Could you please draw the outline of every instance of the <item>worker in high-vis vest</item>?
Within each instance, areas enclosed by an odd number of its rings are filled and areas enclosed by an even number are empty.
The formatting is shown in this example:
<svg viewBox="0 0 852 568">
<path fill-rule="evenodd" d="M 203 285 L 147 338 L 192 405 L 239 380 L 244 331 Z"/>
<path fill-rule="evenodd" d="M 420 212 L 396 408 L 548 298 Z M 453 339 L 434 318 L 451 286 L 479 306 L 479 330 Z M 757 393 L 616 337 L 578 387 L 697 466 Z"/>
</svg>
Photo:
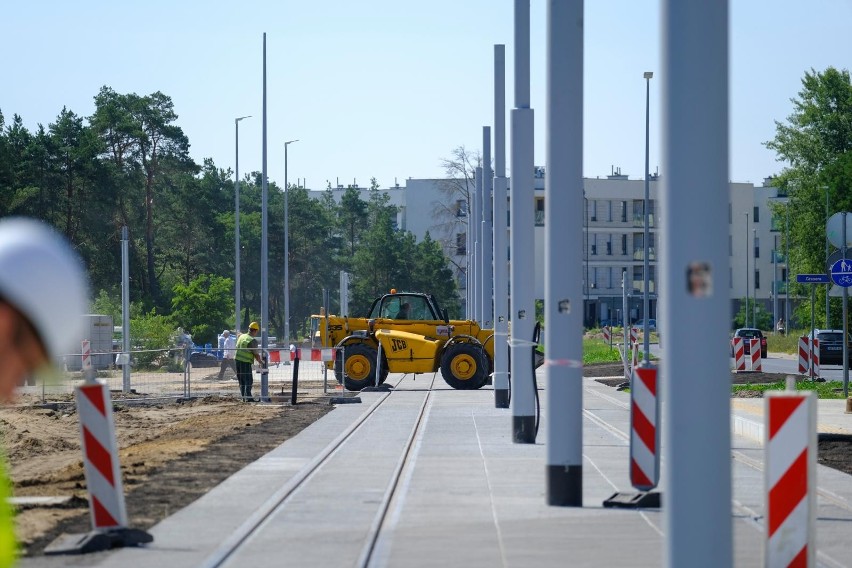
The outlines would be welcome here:
<svg viewBox="0 0 852 568">
<path fill-rule="evenodd" d="M 0 401 L 7 404 L 14 399 L 16 388 L 24 384 L 27 378 L 38 373 L 65 354 L 79 350 L 84 328 L 82 315 L 88 311 L 88 287 L 84 268 L 77 255 L 60 235 L 43 223 L 24 218 L 8 218 L 0 221 Z M 5 458 L 0 458 L 0 567 L 13 566 L 17 557 L 13 512 L 8 502 L 11 491 L 10 482 L 5 472 Z"/>
<path fill-rule="evenodd" d="M 253 383 L 252 363 L 256 360 L 261 367 L 265 367 L 266 363 L 260 351 L 256 337 L 260 330 L 260 325 L 256 322 L 251 322 L 247 333 L 241 334 L 237 341 L 236 348 L 235 362 L 241 397 L 243 401 L 250 402 L 256 402 L 253 398 L 251 391 Z"/>
</svg>

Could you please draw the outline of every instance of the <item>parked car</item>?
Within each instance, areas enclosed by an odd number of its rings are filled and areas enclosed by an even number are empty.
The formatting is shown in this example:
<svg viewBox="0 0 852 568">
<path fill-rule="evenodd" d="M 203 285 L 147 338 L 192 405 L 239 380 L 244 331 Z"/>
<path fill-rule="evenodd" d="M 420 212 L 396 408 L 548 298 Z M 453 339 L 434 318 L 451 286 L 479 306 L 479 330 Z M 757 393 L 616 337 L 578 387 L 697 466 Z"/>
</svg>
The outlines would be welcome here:
<svg viewBox="0 0 852 568">
<path fill-rule="evenodd" d="M 648 328 L 650 332 L 656 332 L 657 330 L 656 319 L 648 319 Z M 639 320 L 633 324 L 633 327 L 637 328 L 640 330 L 644 330 L 644 320 Z"/>
<path fill-rule="evenodd" d="M 740 328 L 735 331 L 733 337 L 742 337 L 744 340 L 756 338 L 760 340 L 761 352 L 761 358 L 767 358 L 767 341 L 761 330 L 754 328 Z M 750 341 L 744 341 L 744 352 L 746 355 L 750 355 Z M 731 341 L 731 357 L 734 357 L 733 341 Z"/>
<path fill-rule="evenodd" d="M 818 329 L 814 331 L 819 344 L 820 365 L 843 365 L 843 346 L 842 342 L 843 330 L 822 329 Z M 850 354 L 852 354 L 852 343 L 849 344 Z M 811 335 L 809 332 L 808 336 L 810 339 Z"/>
</svg>

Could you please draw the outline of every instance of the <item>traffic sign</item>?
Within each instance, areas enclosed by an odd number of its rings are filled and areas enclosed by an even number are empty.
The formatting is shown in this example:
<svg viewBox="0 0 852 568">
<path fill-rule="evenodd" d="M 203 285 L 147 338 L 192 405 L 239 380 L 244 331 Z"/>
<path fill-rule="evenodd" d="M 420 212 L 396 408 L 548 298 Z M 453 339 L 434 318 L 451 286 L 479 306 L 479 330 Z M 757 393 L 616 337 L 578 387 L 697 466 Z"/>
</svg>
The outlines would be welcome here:
<svg viewBox="0 0 852 568">
<path fill-rule="evenodd" d="M 830 273 L 832 265 L 836 262 L 844 257 L 841 250 L 836 250 L 827 257 L 826 263 L 826 272 Z M 845 258 L 850 261 L 852 261 L 852 248 L 847 249 Z"/>
<path fill-rule="evenodd" d="M 831 277 L 833 282 L 842 287 L 847 287 L 852 286 L 852 261 L 845 259 L 840 259 L 831 266 Z"/>
<path fill-rule="evenodd" d="M 795 277 L 798 283 L 825 284 L 831 283 L 828 274 L 800 274 Z"/>
<path fill-rule="evenodd" d="M 843 231 L 843 217 L 846 216 L 846 246 L 852 246 L 852 213 L 847 213 L 839 212 L 832 215 L 826 223 L 826 230 L 829 241 L 836 247 L 841 248 L 843 239 L 842 233 Z"/>
</svg>

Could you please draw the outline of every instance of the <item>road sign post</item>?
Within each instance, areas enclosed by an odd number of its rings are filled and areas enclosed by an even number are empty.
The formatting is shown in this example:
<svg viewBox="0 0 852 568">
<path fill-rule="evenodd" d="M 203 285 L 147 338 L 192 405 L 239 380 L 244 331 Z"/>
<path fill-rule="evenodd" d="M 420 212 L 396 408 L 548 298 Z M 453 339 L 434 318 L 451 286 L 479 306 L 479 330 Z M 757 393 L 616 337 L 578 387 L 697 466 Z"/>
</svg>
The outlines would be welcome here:
<svg viewBox="0 0 852 568">
<path fill-rule="evenodd" d="M 833 263 L 830 268 L 831 278 L 833 282 L 842 288 L 843 295 L 842 302 L 843 336 L 843 394 L 844 398 L 848 398 L 848 326 L 847 318 L 848 296 L 848 289 L 852 284 L 852 261 L 846 258 L 847 249 L 846 244 L 847 233 L 846 220 L 847 213 L 842 211 L 841 224 L 841 231 L 842 237 L 840 242 L 842 254 L 841 258 Z"/>
</svg>

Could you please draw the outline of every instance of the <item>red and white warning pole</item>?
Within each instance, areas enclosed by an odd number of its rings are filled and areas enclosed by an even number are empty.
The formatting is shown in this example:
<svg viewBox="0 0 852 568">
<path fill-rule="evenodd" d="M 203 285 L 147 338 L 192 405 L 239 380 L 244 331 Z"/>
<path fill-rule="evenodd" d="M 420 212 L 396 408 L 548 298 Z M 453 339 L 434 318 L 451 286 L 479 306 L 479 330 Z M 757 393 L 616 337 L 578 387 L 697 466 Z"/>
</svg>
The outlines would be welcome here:
<svg viewBox="0 0 852 568">
<path fill-rule="evenodd" d="M 769 567 L 813 566 L 815 559 L 816 462 L 817 450 L 816 411 L 816 394 L 812 392 L 766 392 L 767 439 L 765 443 L 766 461 L 765 473 L 767 497 L 765 565 Z"/>
<path fill-rule="evenodd" d="M 798 343 L 798 370 L 799 374 L 807 374 L 809 367 L 809 338 L 806 336 L 800 336 Z"/>
<path fill-rule="evenodd" d="M 82 340 L 81 344 L 82 362 L 81 366 L 84 373 L 92 370 L 91 345 L 89 340 Z"/>
<path fill-rule="evenodd" d="M 90 509 L 93 529 L 97 531 L 126 527 L 127 519 L 113 418 L 111 399 L 107 385 L 92 380 L 76 387 L 76 398 L 80 423 L 85 475 L 88 489 Z"/>
<path fill-rule="evenodd" d="M 611 341 L 611 328 L 605 325 L 602 329 L 604 341 L 608 343 L 612 342 Z"/>
<path fill-rule="evenodd" d="M 648 491 L 656 487 L 659 480 L 659 464 L 660 430 L 658 426 L 659 406 L 657 383 L 657 368 L 650 364 L 644 363 L 633 369 L 631 385 L 631 427 L 630 450 L 630 478 L 632 486 L 642 491 Z"/>
<path fill-rule="evenodd" d="M 735 369 L 737 371 L 745 371 L 745 362 L 744 341 L 742 337 L 736 337 L 732 339 L 733 353 L 734 351 Z"/>
<path fill-rule="evenodd" d="M 750 365 L 751 371 L 762 372 L 762 363 L 760 339 L 756 338 L 749 339 L 750 349 Z"/>
</svg>

